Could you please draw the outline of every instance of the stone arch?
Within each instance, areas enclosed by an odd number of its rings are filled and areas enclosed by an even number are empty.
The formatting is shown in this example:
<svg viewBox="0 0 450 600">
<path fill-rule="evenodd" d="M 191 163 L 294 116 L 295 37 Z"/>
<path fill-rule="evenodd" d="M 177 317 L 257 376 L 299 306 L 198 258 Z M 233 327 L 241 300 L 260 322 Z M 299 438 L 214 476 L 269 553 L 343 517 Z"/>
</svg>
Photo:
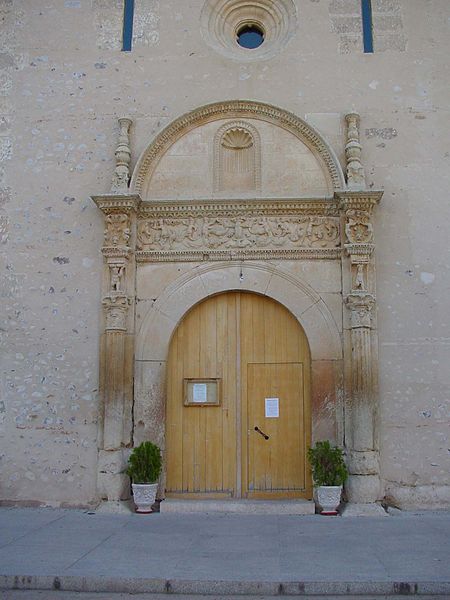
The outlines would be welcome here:
<svg viewBox="0 0 450 600">
<path fill-rule="evenodd" d="M 182 318 L 194 305 L 208 297 L 218 293 L 234 290 L 254 292 L 270 297 L 284 306 L 296 317 L 306 334 L 311 352 L 311 360 L 338 360 L 342 358 L 342 343 L 338 327 L 327 305 L 317 292 L 309 285 L 278 267 L 268 264 L 232 261 L 228 263 L 219 263 L 202 265 L 181 276 L 169 285 L 164 292 L 147 312 L 138 330 L 135 359 L 142 362 L 147 360 L 165 362 L 171 337 Z"/>
<path fill-rule="evenodd" d="M 138 194 L 142 192 L 144 181 L 152 175 L 162 157 L 174 143 L 187 133 L 200 125 L 214 121 L 226 119 L 243 119 L 248 118 L 257 119 L 271 123 L 289 131 L 309 147 L 319 158 L 334 190 L 341 190 L 346 188 L 344 175 L 339 162 L 334 152 L 317 130 L 296 115 L 278 107 L 260 102 L 240 100 L 233 100 L 209 104 L 198 108 L 177 118 L 158 134 L 154 140 L 143 152 L 138 160 L 133 173 L 129 190 Z"/>
</svg>

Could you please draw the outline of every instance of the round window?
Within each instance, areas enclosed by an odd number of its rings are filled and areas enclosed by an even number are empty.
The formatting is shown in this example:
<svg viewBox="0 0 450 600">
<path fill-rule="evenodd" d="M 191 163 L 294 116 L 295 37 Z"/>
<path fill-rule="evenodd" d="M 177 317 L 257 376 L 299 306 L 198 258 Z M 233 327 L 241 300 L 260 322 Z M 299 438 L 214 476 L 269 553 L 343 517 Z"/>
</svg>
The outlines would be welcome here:
<svg viewBox="0 0 450 600">
<path fill-rule="evenodd" d="M 240 46 L 244 48 L 250 49 L 254 49 L 259 47 L 264 41 L 264 32 L 259 26 L 255 25 L 245 25 L 238 30 L 237 35 L 237 41 Z"/>
<path fill-rule="evenodd" d="M 294 35 L 297 28 L 297 12 L 295 0 L 205 0 L 201 15 L 201 30 L 205 40 L 213 49 L 228 57 L 248 62 L 271 58 L 280 52 Z"/>
</svg>

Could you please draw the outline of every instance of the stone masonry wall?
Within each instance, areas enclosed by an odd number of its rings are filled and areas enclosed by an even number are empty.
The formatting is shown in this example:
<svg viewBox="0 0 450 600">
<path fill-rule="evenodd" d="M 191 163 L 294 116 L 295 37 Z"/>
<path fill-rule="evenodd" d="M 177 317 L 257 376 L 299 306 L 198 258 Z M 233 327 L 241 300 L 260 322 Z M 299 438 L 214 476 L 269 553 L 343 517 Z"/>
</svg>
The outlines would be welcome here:
<svg viewBox="0 0 450 600">
<path fill-rule="evenodd" d="M 248 61 L 225 57 L 207 45 L 199 29 L 203 0 L 136 0 L 133 52 L 120 52 L 123 5 L 121 0 L 1 0 L 0 5 L 0 252 L 1 285 L 0 500 L 81 505 L 96 501 L 98 385 L 102 216 L 88 196 L 109 191 L 120 116 L 131 115 L 132 166 L 155 135 L 174 118 L 203 104 L 228 99 L 249 99 L 270 103 L 294 112 L 318 128 L 343 161 L 344 113 L 355 109 L 361 114 L 363 157 L 370 187 L 386 190 L 375 219 L 379 341 L 381 471 L 386 493 L 395 505 L 433 507 L 450 505 L 450 464 L 449 433 L 450 345 L 448 232 L 450 168 L 448 104 L 450 3 L 446 0 L 373 0 L 375 54 L 362 54 L 358 0 L 296 0 L 298 27 L 286 46 L 269 59 Z"/>
</svg>

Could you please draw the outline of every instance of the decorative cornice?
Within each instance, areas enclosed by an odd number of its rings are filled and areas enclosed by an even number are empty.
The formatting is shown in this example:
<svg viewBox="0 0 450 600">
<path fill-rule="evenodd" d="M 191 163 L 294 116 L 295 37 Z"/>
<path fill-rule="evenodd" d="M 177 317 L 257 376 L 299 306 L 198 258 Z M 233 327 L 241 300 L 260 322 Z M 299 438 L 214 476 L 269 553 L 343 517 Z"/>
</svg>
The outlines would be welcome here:
<svg viewBox="0 0 450 600">
<path fill-rule="evenodd" d="M 100 210 L 106 215 L 115 212 L 129 213 L 133 211 L 137 211 L 142 200 L 138 194 L 118 194 L 108 194 L 91 196 L 91 198 Z"/>
<path fill-rule="evenodd" d="M 178 118 L 166 127 L 154 140 L 141 156 L 134 171 L 131 183 L 131 189 L 138 193 L 142 192 L 145 179 L 152 174 L 161 157 L 171 146 L 178 139 L 199 125 L 217 120 L 230 118 L 237 119 L 249 118 L 257 119 L 272 123 L 289 131 L 308 145 L 316 150 L 324 164 L 331 180 L 334 190 L 345 189 L 345 181 L 341 167 L 335 154 L 318 132 L 310 125 L 294 114 L 271 105 L 252 101 L 233 100 L 211 104 L 201 107 Z"/>
<path fill-rule="evenodd" d="M 335 191 L 335 197 L 339 203 L 341 210 L 346 210 L 350 209 L 371 211 L 380 202 L 384 192 L 380 190 L 376 191 Z"/>
<path fill-rule="evenodd" d="M 341 257 L 341 248 L 298 248 L 300 249 L 278 250 L 271 249 L 249 250 L 210 250 L 176 251 L 136 251 L 135 258 L 138 263 L 151 262 L 188 262 L 211 261 L 258 260 L 313 260 L 320 259 L 335 260 Z"/>
<path fill-rule="evenodd" d="M 338 202 L 326 198 L 308 199 L 250 199 L 231 200 L 227 199 L 209 200 L 158 202 L 140 202 L 138 218 L 184 217 L 246 215 L 296 215 L 339 216 L 339 206 Z"/>
</svg>

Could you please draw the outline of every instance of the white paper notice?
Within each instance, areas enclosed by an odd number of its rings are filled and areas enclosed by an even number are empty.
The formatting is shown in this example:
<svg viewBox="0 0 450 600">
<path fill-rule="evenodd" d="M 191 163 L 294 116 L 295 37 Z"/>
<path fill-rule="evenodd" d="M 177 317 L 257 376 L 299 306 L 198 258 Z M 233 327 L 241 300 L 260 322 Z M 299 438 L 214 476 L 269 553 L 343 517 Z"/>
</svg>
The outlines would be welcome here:
<svg viewBox="0 0 450 600">
<path fill-rule="evenodd" d="M 202 403 L 207 402 L 207 384 L 205 383 L 194 383 L 193 386 L 193 402 L 198 403 Z"/>
<path fill-rule="evenodd" d="M 265 417 L 268 418 L 278 418 L 279 416 L 279 398 L 265 398 Z"/>
</svg>

